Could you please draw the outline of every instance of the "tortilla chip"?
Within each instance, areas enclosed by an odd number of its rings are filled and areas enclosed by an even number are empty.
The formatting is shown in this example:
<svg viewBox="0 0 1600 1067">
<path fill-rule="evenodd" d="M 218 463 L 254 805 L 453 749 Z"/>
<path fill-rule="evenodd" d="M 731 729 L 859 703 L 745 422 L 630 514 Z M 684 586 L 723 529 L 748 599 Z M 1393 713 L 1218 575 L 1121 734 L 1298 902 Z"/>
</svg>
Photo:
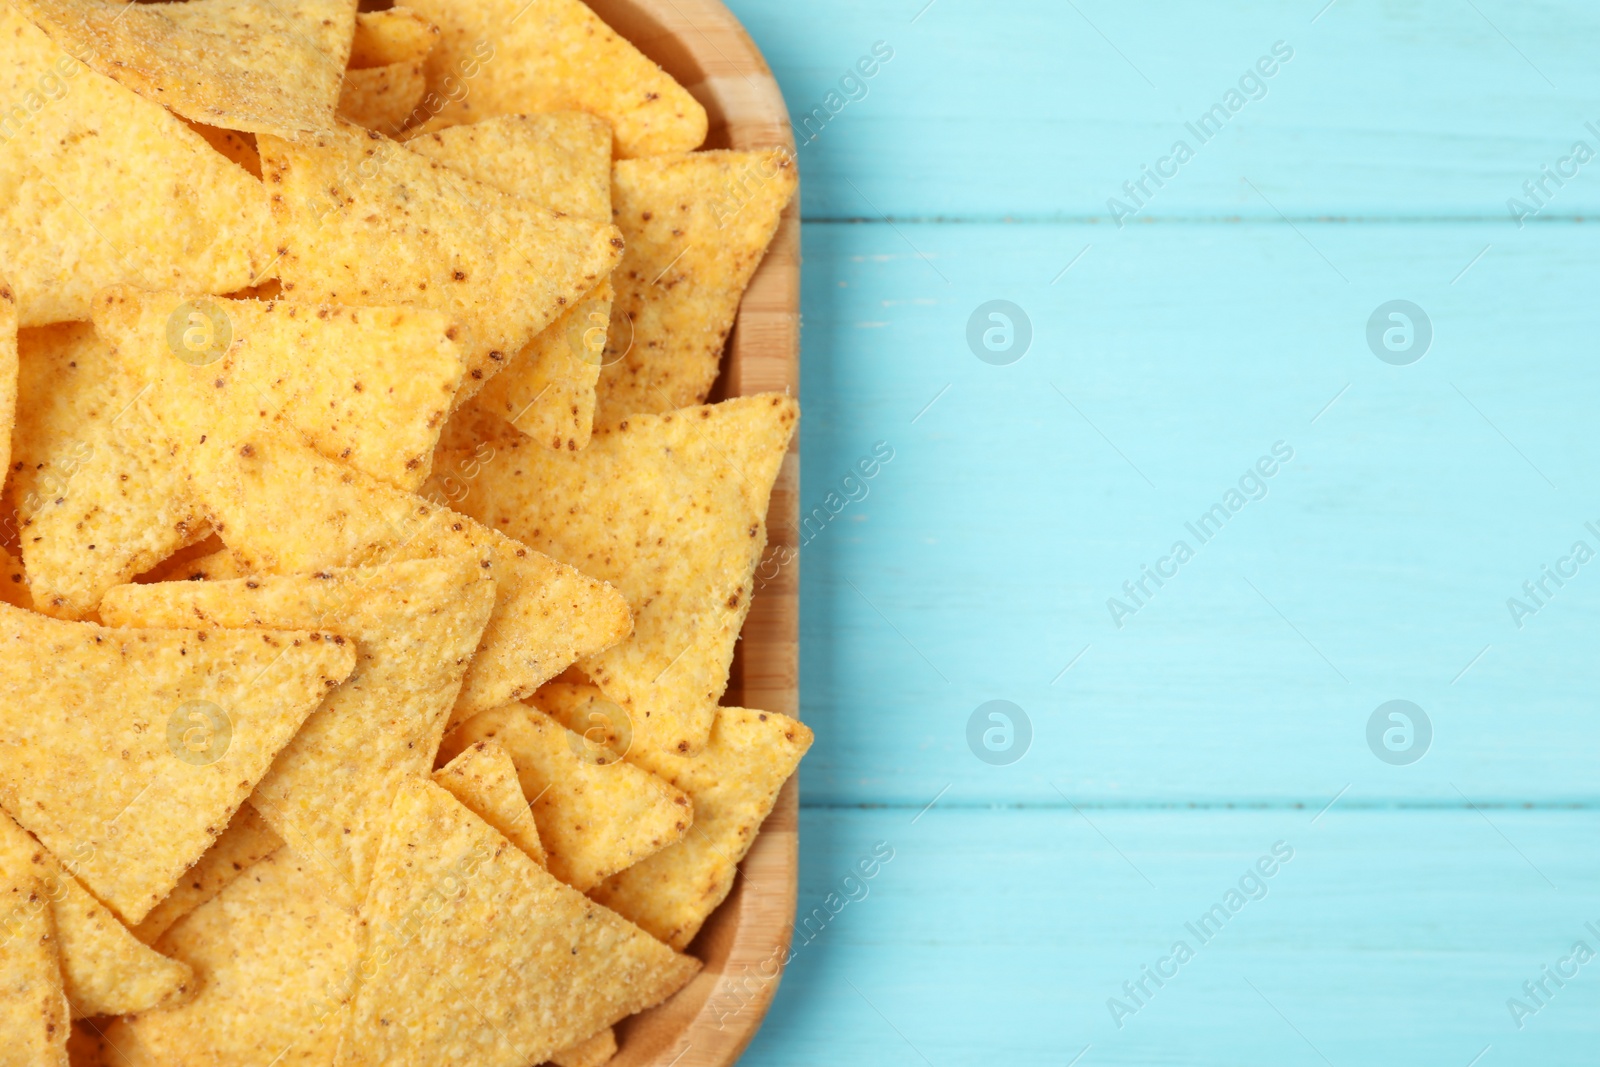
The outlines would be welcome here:
<svg viewBox="0 0 1600 1067">
<path fill-rule="evenodd" d="M 22 523 L 21 550 L 35 608 L 56 617 L 80 618 L 92 611 L 105 590 L 129 579 L 206 535 L 208 527 L 185 487 L 186 477 L 180 466 L 154 444 L 163 436 L 140 397 L 142 389 L 87 322 L 23 330 L 20 336 L 18 423 L 10 484 Z"/>
<path fill-rule="evenodd" d="M 261 175 L 260 160 L 253 135 L 186 120 L 186 124 L 203 138 L 217 151 L 259 179 Z"/>
<path fill-rule="evenodd" d="M 0 969 L 0 1067 L 68 1067 L 66 1045 L 71 1025 L 62 983 L 57 937 L 51 912 L 40 885 L 27 870 L 0 869 Z"/>
<path fill-rule="evenodd" d="M 586 448 L 591 437 L 596 396 L 613 297 L 611 282 L 606 281 L 574 305 L 524 349 L 501 374 L 492 379 L 479 396 L 470 401 L 467 407 L 494 415 L 546 447 L 574 451 Z"/>
<path fill-rule="evenodd" d="M 667 414 L 634 417 L 609 432 L 597 430 L 588 448 L 578 453 L 555 452 L 511 433 L 480 446 L 497 450 L 496 462 L 486 463 L 456 507 L 490 526 L 616 585 L 634 608 L 634 633 L 628 640 L 579 662 L 582 670 L 631 715 L 635 745 L 688 755 L 698 751 L 710 734 L 717 704 L 726 686 L 734 646 L 750 606 L 754 570 L 765 548 L 768 499 L 798 417 L 798 405 L 785 395 L 763 394 Z M 436 471 L 461 463 L 463 451 L 447 442 L 436 459 Z"/>
<path fill-rule="evenodd" d="M 611 140 L 609 127 L 601 120 L 581 112 L 560 112 L 546 115 L 505 116 L 423 135 L 407 142 L 407 146 L 506 193 L 578 217 L 602 221 L 610 219 Z M 554 448 L 581 449 L 588 444 L 613 293 L 608 280 L 570 307 L 511 360 L 471 404 L 509 421 L 525 434 Z"/>
<path fill-rule="evenodd" d="M 57 41 L 94 69 L 141 95 L 195 121 L 229 129 L 287 135 L 324 129 L 330 124 L 354 29 L 356 0 L 193 0 L 180 4 L 141 4 L 130 7 L 114 0 L 12 0 Z"/>
<path fill-rule="evenodd" d="M 353 640 L 358 653 L 355 672 L 312 713 L 257 785 L 250 801 L 274 831 L 305 857 L 319 864 L 327 888 L 353 907 L 362 898 L 381 837 L 387 802 L 402 777 L 430 773 L 447 718 L 495 600 L 490 551 L 480 547 L 432 559 L 414 560 L 365 569 L 323 571 L 318 574 L 118 587 L 108 593 L 100 608 L 103 620 L 114 626 L 294 629 L 328 627 Z"/>
<path fill-rule="evenodd" d="M 619 162 L 613 171 L 613 217 L 625 236 L 626 253 L 613 278 L 617 291 L 598 394 L 595 426 L 610 426 L 635 413 L 661 413 L 705 401 L 716 379 L 723 349 L 745 291 L 798 184 L 793 158 L 782 148 L 747 152 L 723 151 Z"/>
<path fill-rule="evenodd" d="M 72 876 L 62 869 L 55 857 L 4 813 L 0 811 L 0 870 L 16 875 L 27 871 L 36 880 L 58 936 L 62 976 L 68 1000 L 74 1016 L 92 1016 L 141 1011 L 181 998 L 196 987 L 189 966 L 167 958 L 144 946 Z"/>
<path fill-rule="evenodd" d="M 413 60 L 380 67 L 346 71 L 338 105 L 338 116 L 349 122 L 359 126 L 393 135 L 402 130 L 427 91 L 422 60 Z"/>
<path fill-rule="evenodd" d="M 206 852 L 184 875 L 177 885 L 145 918 L 132 932 L 137 939 L 147 945 L 154 944 L 177 921 L 217 895 L 249 867 L 275 852 L 284 843 L 251 804 L 246 803 L 237 810 L 227 828 Z"/>
<path fill-rule="evenodd" d="M 0 601 L 19 608 L 31 610 L 33 606 L 22 564 L 0 547 Z"/>
<path fill-rule="evenodd" d="M 548 855 L 546 866 L 555 877 L 581 891 L 587 891 L 607 877 L 682 839 L 694 817 L 687 795 L 642 769 L 601 751 L 597 757 L 582 735 L 567 729 L 538 709 L 514 702 L 473 717 L 446 738 L 441 752 L 448 757 L 481 741 L 494 740 L 512 757 L 524 795 L 530 799 L 540 838 Z"/>
<path fill-rule="evenodd" d="M 278 436 L 262 433 L 244 444 L 207 441 L 191 453 L 197 491 L 209 504 L 217 529 L 247 573 L 306 573 L 329 567 L 360 566 L 488 549 L 497 588 L 496 602 L 450 719 L 450 727 L 477 712 L 527 695 L 581 657 L 611 646 L 627 634 L 631 624 L 625 601 L 617 591 L 438 504 L 382 485 Z M 467 461 L 452 459 L 456 471 Z"/>
<path fill-rule="evenodd" d="M 409 6 L 441 28 L 441 40 L 428 58 L 429 87 L 441 106 L 429 128 L 466 124 L 499 115 L 575 109 L 590 112 L 609 122 L 615 131 L 617 155 L 622 158 L 694 150 L 704 141 L 709 126 L 705 109 L 675 80 L 577 0 L 481 0 L 472 4 L 455 0 L 408 0 Z"/>
<path fill-rule="evenodd" d="M 328 896 L 318 879 L 318 868 L 286 846 L 252 866 L 214 898 L 187 915 L 163 937 L 158 946 L 191 964 L 202 984 L 196 998 L 180 1006 L 116 1020 L 105 1029 L 106 1042 L 123 1055 L 112 1060 L 121 1067 L 169 1067 L 198 1064 L 322 1067 L 332 1063 L 359 957 L 360 935 L 355 913 Z"/>
<path fill-rule="evenodd" d="M 501 115 L 468 125 L 450 127 L 412 135 L 404 142 L 406 147 L 504 193 L 560 213 L 597 222 L 610 222 L 611 208 L 612 129 L 604 120 L 580 111 L 557 111 L 543 114 Z"/>
<path fill-rule="evenodd" d="M 156 566 L 134 577 L 133 581 L 142 585 L 168 581 L 198 580 L 193 578 L 193 572 L 203 559 L 214 554 L 222 554 L 231 557 L 221 539 L 213 533 L 203 540 L 179 550 Z M 228 575 L 234 577 L 243 575 Z"/>
<path fill-rule="evenodd" d="M 263 421 L 281 415 L 314 450 L 392 485 L 415 491 L 426 477 L 438 436 L 464 372 L 463 355 L 449 338 L 450 320 L 437 312 L 401 307 L 351 307 L 230 299 L 120 287 L 97 294 L 93 310 L 96 330 L 115 350 L 121 362 L 151 390 L 151 407 L 162 419 L 178 418 L 177 430 L 197 429 L 242 438 Z"/>
<path fill-rule="evenodd" d="M 554 878 L 439 787 L 420 777 L 404 783 L 391 811 L 391 824 L 361 916 L 368 937 L 341 1063 L 347 1067 L 428 1067 L 445 1062 L 470 1063 L 478 1067 L 527 1067 L 625 1017 L 661 1001 L 688 982 L 701 964 L 677 953 Z"/>
<path fill-rule="evenodd" d="M 618 1048 L 613 1027 L 608 1027 L 589 1038 L 570 1047 L 552 1054 L 550 1061 L 560 1067 L 601 1067 L 615 1055 Z"/>
<path fill-rule="evenodd" d="M 120 283 L 226 292 L 254 283 L 271 262 L 268 208 L 259 182 L 220 155 L 176 115 L 86 68 L 8 3 L 0 5 L 0 98 L 28 106 L 22 118 L 9 112 L 0 127 L 0 258 L 18 299 L 23 327 L 88 317 L 91 296 L 105 285 Z"/>
<path fill-rule="evenodd" d="M 415 153 L 377 133 L 344 124 L 332 132 L 292 142 L 264 136 L 258 139 L 283 253 L 277 267 L 285 295 L 293 299 L 365 306 L 403 303 L 441 310 L 459 324 L 468 371 L 457 404 L 472 396 L 490 376 L 560 314 L 565 305 L 582 297 L 613 269 L 621 256 L 622 239 L 612 225 L 554 216 L 547 210 L 515 199 Z"/>
<path fill-rule="evenodd" d="M 445 766 L 434 772 L 433 781 L 453 795 L 458 801 L 524 851 L 540 866 L 546 866 L 547 860 L 530 807 L 519 782 L 516 765 L 500 745 L 491 741 L 473 743 L 465 748 Z"/>
<path fill-rule="evenodd" d="M 438 39 L 438 29 L 407 6 L 397 6 L 383 11 L 362 12 L 357 15 L 348 64 L 350 70 L 374 69 L 398 63 L 424 60 Z"/>
<path fill-rule="evenodd" d="M 18 308 L 15 294 L 4 278 L 0 276 L 0 485 L 4 484 L 10 464 L 11 442 L 16 413 L 18 381 Z"/>
<path fill-rule="evenodd" d="M 696 757 L 682 757 L 645 748 L 630 750 L 627 758 L 687 793 L 694 805 L 695 821 L 684 840 L 607 879 L 590 895 L 682 952 L 707 918 L 732 890 L 738 864 L 747 852 L 783 786 L 813 741 L 808 727 L 782 714 L 721 706 L 707 747 Z M 572 730 L 591 722 L 616 720 L 620 713 L 595 686 L 549 683 L 532 701 Z"/>
<path fill-rule="evenodd" d="M 86 623 L 68 623 L 0 605 L 0 641 L 8 650 L 0 669 L 0 802 L 100 899 L 131 924 L 138 923 L 212 843 L 276 755 L 316 705 L 351 672 L 356 657 L 345 639 L 309 632 L 217 632 L 201 634 L 167 630 L 117 630 Z"/>
</svg>

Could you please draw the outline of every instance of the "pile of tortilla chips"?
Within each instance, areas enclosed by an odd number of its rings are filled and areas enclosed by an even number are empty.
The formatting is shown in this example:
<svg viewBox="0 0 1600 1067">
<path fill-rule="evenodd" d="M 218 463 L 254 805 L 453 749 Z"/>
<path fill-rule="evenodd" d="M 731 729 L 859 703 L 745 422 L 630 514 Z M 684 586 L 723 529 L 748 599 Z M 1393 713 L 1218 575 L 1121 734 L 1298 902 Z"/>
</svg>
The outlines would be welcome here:
<svg viewBox="0 0 1600 1067">
<path fill-rule="evenodd" d="M 784 714 L 720 706 L 766 540 L 768 500 L 799 417 L 792 397 L 770 393 L 707 404 L 742 296 L 797 186 L 788 151 L 702 151 L 708 116 L 692 95 L 575 0 L 410 0 L 410 6 L 358 12 L 356 0 L 0 0 L 0 901 L 0 1064 L 596 1067 L 619 1049 L 614 1024 L 673 995 L 700 970 L 693 946 L 812 736 Z"/>
</svg>

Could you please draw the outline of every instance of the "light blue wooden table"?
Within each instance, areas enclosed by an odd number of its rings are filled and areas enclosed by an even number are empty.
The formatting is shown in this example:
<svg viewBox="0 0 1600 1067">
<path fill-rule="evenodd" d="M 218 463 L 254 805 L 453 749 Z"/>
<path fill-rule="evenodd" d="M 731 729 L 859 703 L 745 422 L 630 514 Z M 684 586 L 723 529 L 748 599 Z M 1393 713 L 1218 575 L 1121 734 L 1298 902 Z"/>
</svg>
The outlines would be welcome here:
<svg viewBox="0 0 1600 1067">
<path fill-rule="evenodd" d="M 803 771 L 801 913 L 797 955 L 747 1063 L 763 1065 L 1547 1065 L 1600 1063 L 1600 655 L 1600 303 L 1600 61 L 1600 7 L 1571 0 L 1231 0 L 1223 4 L 1095 0 L 733 0 L 804 124 L 804 506 L 838 507 L 803 550 L 803 711 L 819 737 Z M 848 878 L 875 847 L 894 856 L 869 882 Z M 869 481 L 846 478 L 873 451 L 892 455 Z M 969 719 L 991 700 L 1012 702 L 1011 720 Z M 1021 310 L 993 321 L 974 312 L 997 299 Z"/>
</svg>

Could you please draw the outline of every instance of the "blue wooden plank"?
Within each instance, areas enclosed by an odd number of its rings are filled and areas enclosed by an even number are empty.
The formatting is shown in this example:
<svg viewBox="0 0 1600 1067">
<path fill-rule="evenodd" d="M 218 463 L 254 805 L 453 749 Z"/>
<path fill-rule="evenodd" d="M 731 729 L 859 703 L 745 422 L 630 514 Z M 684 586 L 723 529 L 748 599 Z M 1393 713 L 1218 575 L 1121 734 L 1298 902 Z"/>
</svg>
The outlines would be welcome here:
<svg viewBox="0 0 1600 1067">
<path fill-rule="evenodd" d="M 1473 811 L 1347 812 L 1337 806 L 1313 823 L 1314 812 L 1073 812 L 1069 810 L 932 811 L 806 811 L 802 823 L 802 913 L 824 913 L 799 930 L 790 970 L 745 1062 L 763 1067 L 833 1062 L 936 1067 L 970 1065 L 1209 1065 L 1463 1067 L 1468 1064 L 1592 1064 L 1600 1025 L 1600 959 L 1579 966 L 1570 955 L 1576 941 L 1600 952 L 1600 856 L 1574 841 L 1593 841 L 1600 818 L 1595 812 L 1491 812 L 1492 824 Z M 1271 877 L 1246 877 L 1277 843 L 1290 860 L 1265 864 Z M 1161 988 L 1143 977 L 1146 966 L 1170 973 Z M 1545 966 L 1570 972 L 1562 987 L 1545 978 Z M 1180 967 L 1171 950 L 1180 940 L 1194 952 Z M 1198 935 L 1191 929 L 1215 904 L 1223 907 Z M 1135 1009 L 1114 1023 L 1110 998 Z M 1523 983 L 1546 983 L 1536 1005 Z M 1534 1010 L 1513 1020 L 1512 997 Z M 851 876 L 864 858 L 876 877 Z M 894 858 L 872 868 L 875 849 Z"/>
<path fill-rule="evenodd" d="M 1224 5 L 1159 0 L 1127 5 L 1105 0 L 1006 0 L 978 5 L 946 0 L 828 0 L 800 5 L 735 0 L 731 5 L 765 51 L 800 127 L 807 217 L 1112 218 L 1111 197 L 1135 204 L 1122 185 L 1141 180 L 1145 166 L 1176 172 L 1161 188 L 1149 183 L 1140 217 L 1414 216 L 1490 217 L 1511 231 L 1508 198 L 1534 203 L 1521 188 L 1561 162 L 1578 139 L 1600 152 L 1600 136 L 1585 125 L 1599 120 L 1600 72 L 1591 58 L 1600 9 L 1583 3 L 1498 0 L 1437 4 L 1353 0 L 1322 1 L 1242 0 Z M 1542 216 L 1593 214 L 1600 202 L 1600 185 L 1575 161 L 1563 165 L 1577 177 L 1544 186 Z M 1227 96 L 1264 56 L 1273 77 L 1247 81 L 1235 113 Z M 1195 154 L 1182 165 L 1161 162 L 1181 139 Z M 1195 133 L 1188 128 L 1219 103 L 1225 116 Z M 1271 56 L 1276 41 L 1294 54 L 1285 64 Z M 894 56 L 883 64 L 871 53 L 878 42 Z"/>
<path fill-rule="evenodd" d="M 803 548 L 803 695 L 819 740 L 804 769 L 806 798 L 824 803 L 919 802 L 950 782 L 968 800 L 1040 802 L 1061 790 L 1081 801 L 1317 802 L 1348 784 L 1359 798 L 1593 801 L 1600 562 L 1555 586 L 1543 567 L 1574 569 L 1574 542 L 1600 552 L 1600 445 L 1592 426 L 1600 394 L 1591 242 L 1584 226 L 1538 226 L 1508 240 L 1493 225 L 1154 225 L 1119 235 L 1091 225 L 1032 227 L 810 225 L 805 232 L 803 507 L 824 509 Z M 1013 700 L 1032 718 L 1032 750 L 1010 767 L 982 763 L 967 746 L 968 717 L 991 699 Z M 1016 301 L 1032 321 L 1032 348 L 1009 367 L 981 362 L 965 339 L 970 315 L 995 297 Z M 1392 698 L 1416 702 L 1435 731 L 1427 756 L 1410 767 L 1382 763 L 1367 746 L 1369 717 Z M 1433 323 L 1427 355 L 1410 366 L 1390 365 L 1368 348 L 1368 317 L 1394 297 L 1416 301 Z M 1251 499 L 1203 541 L 1190 526 L 1242 486 Z M 894 456 L 858 485 L 846 476 L 877 447 Z M 1294 451 L 1270 479 L 1246 476 L 1275 447 Z M 1162 561 L 1181 540 L 1195 555 L 1180 567 Z M 1145 566 L 1178 571 L 1159 588 L 1143 577 Z M 1537 611 L 1514 619 L 1510 599 Z"/>
</svg>

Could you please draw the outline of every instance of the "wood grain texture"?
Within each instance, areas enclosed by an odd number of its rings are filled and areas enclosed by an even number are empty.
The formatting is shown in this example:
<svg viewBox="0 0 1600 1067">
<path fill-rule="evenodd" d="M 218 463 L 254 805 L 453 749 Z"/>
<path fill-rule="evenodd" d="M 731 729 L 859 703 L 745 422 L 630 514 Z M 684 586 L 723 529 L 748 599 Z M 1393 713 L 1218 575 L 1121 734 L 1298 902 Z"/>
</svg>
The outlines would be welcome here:
<svg viewBox="0 0 1600 1067">
<path fill-rule="evenodd" d="M 798 781 L 790 780 L 743 863 L 733 892 L 708 921 L 689 950 L 706 964 L 700 975 L 669 1001 L 620 1025 L 614 1067 L 725 1067 L 737 1059 L 759 1026 L 778 986 L 794 914 L 798 863 Z M 590 5 L 607 22 L 667 70 L 706 107 L 711 122 L 706 148 L 794 148 L 782 96 L 762 57 L 737 20 L 716 0 L 599 0 Z M 768 517 L 768 560 L 785 562 L 765 568 L 742 634 L 724 704 L 799 715 L 799 580 L 796 539 L 800 441 L 794 438 L 773 491 Z M 800 223 L 798 198 L 787 207 L 777 234 L 744 296 L 714 396 L 720 398 L 772 391 L 799 394 Z"/>
<path fill-rule="evenodd" d="M 815 937 L 797 931 L 794 962 L 746 1063 L 953 1067 L 964 1064 L 1581 1065 L 1592 1063 L 1600 1016 L 1588 967 L 1519 1030 L 1506 1005 L 1594 923 L 1599 587 L 1587 565 L 1517 628 L 1505 602 L 1583 537 L 1600 501 L 1592 216 L 1599 202 L 1591 162 L 1519 230 L 1505 203 L 1581 139 L 1597 146 L 1596 8 L 1563 0 L 1281 2 L 830 0 L 805 5 L 729 0 L 771 63 L 797 123 L 806 239 L 803 514 L 810 514 L 878 441 L 896 456 L 805 548 L 802 600 L 803 708 L 819 739 L 804 771 L 801 923 L 877 840 L 893 841 L 898 859 Z M 1301 850 L 1283 878 L 1119 1031 L 1105 1002 L 1279 835 Z M 1120 630 L 1105 604 L 1279 438 L 1297 457 Z M 1295 56 L 1120 230 L 1106 205 L 1279 39 Z M 1429 755 L 1412 766 L 1383 765 L 1365 746 L 1365 718 L 1394 696 L 1424 705 L 1437 728 Z M 1380 363 L 1364 339 L 1368 316 L 1393 297 L 1419 302 L 1437 327 L 1429 355 L 1409 368 Z M 986 766 L 968 750 L 964 727 L 976 706 L 994 697 L 1016 701 L 1033 717 L 1033 747 L 1012 766 Z M 999 297 L 1023 306 L 1036 332 L 1027 358 L 1002 368 L 975 360 L 963 335 L 974 308 Z M 841 80 L 879 41 L 895 52 L 853 95 Z"/>
<path fill-rule="evenodd" d="M 1505 202 L 1581 138 L 1600 148 L 1585 122 L 1599 122 L 1600 71 L 1591 60 L 1600 9 L 1570 0 L 1474 0 L 1473 4 L 1367 0 L 1233 0 L 1219 5 L 1175 0 L 1001 0 L 976 6 L 948 0 L 823 0 L 803 5 L 736 0 L 734 6 L 773 66 L 798 125 L 807 218 L 1110 220 L 1106 202 L 1184 138 L 1196 152 L 1140 217 L 1278 219 L 1274 207 L 1293 218 L 1486 217 L 1513 231 Z M 1186 130 L 1281 40 L 1295 55 L 1205 144 Z M 1592 217 L 1600 205 L 1600 184 L 1588 165 L 1554 193 L 1546 217 Z M 850 100 L 839 81 L 880 40 L 895 56 Z M 803 123 L 831 91 L 850 101 L 823 125 Z"/>
</svg>

